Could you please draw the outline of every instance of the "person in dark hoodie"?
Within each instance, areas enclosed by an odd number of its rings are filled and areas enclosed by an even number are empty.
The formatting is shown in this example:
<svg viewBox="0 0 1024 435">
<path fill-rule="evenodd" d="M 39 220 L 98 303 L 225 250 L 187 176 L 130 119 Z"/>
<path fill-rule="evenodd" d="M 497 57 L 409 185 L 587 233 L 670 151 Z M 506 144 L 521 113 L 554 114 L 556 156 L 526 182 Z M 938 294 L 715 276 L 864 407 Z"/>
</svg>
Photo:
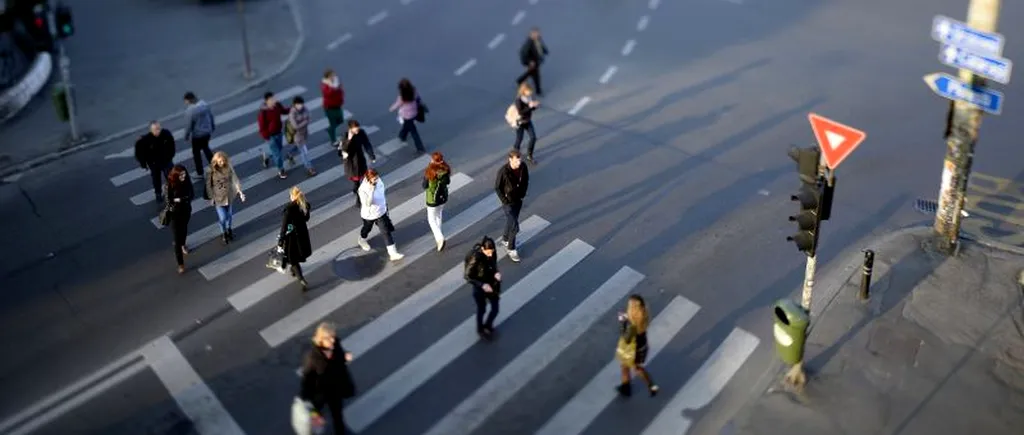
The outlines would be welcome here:
<svg viewBox="0 0 1024 435">
<path fill-rule="evenodd" d="M 465 259 L 464 279 L 473 286 L 473 297 L 477 307 L 476 318 L 477 332 L 483 339 L 490 339 L 493 335 L 493 325 L 499 311 L 501 275 L 497 268 L 496 247 L 493 240 L 486 236 L 479 243 L 475 244 Z M 488 302 L 491 306 L 485 322 L 484 316 Z"/>
<path fill-rule="evenodd" d="M 171 170 L 174 156 L 176 152 L 176 146 L 173 134 L 168 130 L 163 128 L 159 122 L 154 120 L 149 123 L 149 132 L 139 137 L 135 144 L 135 157 L 142 169 L 149 169 L 155 196 L 157 203 L 163 202 L 162 187 L 162 179 L 167 178 Z"/>
<path fill-rule="evenodd" d="M 282 118 L 287 117 L 291 110 L 278 102 L 272 92 L 268 92 L 264 94 L 264 104 L 260 107 L 258 115 L 258 125 L 260 136 L 267 142 L 270 153 L 270 157 L 273 158 L 275 165 L 278 170 L 278 177 L 282 179 L 288 178 L 284 168 L 283 141 L 283 125 Z M 265 153 L 262 157 L 264 168 L 269 167 L 270 159 Z"/>
<path fill-rule="evenodd" d="M 320 413 L 326 405 L 331 415 L 333 430 L 336 435 L 346 434 L 343 411 L 344 400 L 354 396 L 356 387 L 347 364 L 352 361 L 353 355 L 345 350 L 337 337 L 336 328 L 333 324 L 325 322 L 318 326 L 313 336 L 311 349 L 307 351 L 302 364 L 299 399 L 309 404 L 312 411 Z"/>
<path fill-rule="evenodd" d="M 494 190 L 502 206 L 506 219 L 506 224 L 501 243 L 508 251 L 508 258 L 514 262 L 519 262 L 520 258 L 517 251 L 516 236 L 519 231 L 519 216 L 529 185 L 529 172 L 527 166 L 522 164 L 521 155 L 518 151 L 513 150 L 508 153 L 508 161 L 498 169 L 495 182 Z"/>
<path fill-rule="evenodd" d="M 519 55 L 521 64 L 526 67 L 526 71 L 522 75 L 517 78 L 517 84 L 521 84 L 531 76 L 538 96 L 543 95 L 541 86 L 540 67 L 548 53 L 548 50 L 541 37 L 539 29 L 535 27 L 531 29 L 529 36 L 520 49 Z"/>
<path fill-rule="evenodd" d="M 183 97 L 187 106 L 186 111 L 186 118 L 188 122 L 184 138 L 187 141 L 191 140 L 192 150 L 196 174 L 202 178 L 204 171 L 201 155 L 205 155 L 208 162 L 212 160 L 213 154 L 209 145 L 211 137 L 215 129 L 215 119 L 210 108 L 205 101 L 198 99 L 193 92 L 186 92 Z"/>
<path fill-rule="evenodd" d="M 345 175 L 353 184 L 352 190 L 356 203 L 356 207 L 362 207 L 358 192 L 363 176 L 369 168 L 367 161 L 367 154 L 372 164 L 376 160 L 372 145 L 367 135 L 357 120 L 351 119 L 348 123 L 348 129 L 338 147 L 338 154 L 342 158 Z"/>
</svg>

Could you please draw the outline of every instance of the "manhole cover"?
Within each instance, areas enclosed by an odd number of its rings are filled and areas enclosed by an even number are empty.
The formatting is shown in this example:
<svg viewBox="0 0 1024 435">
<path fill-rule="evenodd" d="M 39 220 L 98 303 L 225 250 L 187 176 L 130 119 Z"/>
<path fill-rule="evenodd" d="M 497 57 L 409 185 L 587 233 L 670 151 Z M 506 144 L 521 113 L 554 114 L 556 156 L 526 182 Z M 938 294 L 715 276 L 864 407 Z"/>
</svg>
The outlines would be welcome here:
<svg viewBox="0 0 1024 435">
<path fill-rule="evenodd" d="M 345 280 L 352 281 L 362 280 L 378 274 L 383 269 L 387 262 L 385 253 L 377 250 L 365 251 L 357 247 L 353 247 L 345 250 L 338 254 L 332 263 L 332 268 L 336 276 Z"/>
</svg>

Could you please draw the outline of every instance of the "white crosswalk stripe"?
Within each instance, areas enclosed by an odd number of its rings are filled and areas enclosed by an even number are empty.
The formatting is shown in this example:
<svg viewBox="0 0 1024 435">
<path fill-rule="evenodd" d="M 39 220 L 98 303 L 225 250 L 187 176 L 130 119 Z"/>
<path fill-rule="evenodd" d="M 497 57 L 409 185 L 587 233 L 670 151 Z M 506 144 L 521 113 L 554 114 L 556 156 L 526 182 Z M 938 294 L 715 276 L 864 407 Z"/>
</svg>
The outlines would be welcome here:
<svg viewBox="0 0 1024 435">
<path fill-rule="evenodd" d="M 309 339 L 305 334 L 318 322 L 335 318 L 340 310 L 374 289 L 385 288 L 397 277 L 418 275 L 428 282 L 342 338 L 346 350 L 355 353 L 353 372 L 360 393 L 344 408 L 346 422 L 355 432 L 380 433 L 379 425 L 393 425 L 405 411 L 421 407 L 433 413 L 429 420 L 417 419 L 417 427 L 402 427 L 401 432 L 446 435 L 481 433 L 505 407 L 523 406 L 522 391 L 574 351 L 589 331 L 615 320 L 612 313 L 631 292 L 645 294 L 644 275 L 625 264 L 608 266 L 606 256 L 591 255 L 600 250 L 541 217 L 533 214 L 521 222 L 520 244 L 549 243 L 548 236 L 566 238 L 551 247 L 550 256 L 506 266 L 507 249 L 496 250 L 501 267 L 524 267 L 522 276 L 504 283 L 497 326 L 507 327 L 496 337 L 516 333 L 513 318 L 531 318 L 537 300 L 556 301 L 560 319 L 524 342 L 522 349 L 493 361 L 493 367 L 484 367 L 477 385 L 468 386 L 446 409 L 416 393 L 438 377 L 451 376 L 449 368 L 479 342 L 474 316 L 460 317 L 454 327 L 447 327 L 372 383 L 362 383 L 360 369 L 390 356 L 394 346 L 446 308 L 466 288 L 461 252 L 456 263 L 433 270 L 427 255 L 437 249 L 430 231 L 413 234 L 416 239 L 395 241 L 405 257 L 360 280 L 336 280 L 310 290 L 310 299 L 293 311 L 277 309 L 267 321 L 246 327 L 272 348 Z M 245 203 L 235 203 L 234 229 L 247 237 L 244 243 L 226 245 L 197 269 L 207 282 L 230 275 L 224 282 L 242 283 L 227 291 L 229 305 L 244 316 L 260 312 L 295 282 L 296 278 L 264 269 L 249 277 L 237 272 L 244 266 L 263 261 L 277 238 L 277 228 L 258 228 L 262 218 L 276 213 L 289 201 L 287 189 L 296 184 L 305 192 L 329 191 L 321 205 L 314 202 L 308 226 L 319 234 L 303 268 L 306 275 L 329 269 L 340 253 L 355 248 L 360 224 L 349 187 L 338 193 L 326 187 L 335 184 L 349 186 L 331 143 L 321 143 L 308 151 L 319 174 L 271 188 L 277 169 L 242 165 L 261 158 L 264 147 L 247 115 L 253 115 L 259 103 L 250 103 L 218 116 L 218 132 L 210 147 L 227 151 L 249 198 Z M 645 435 L 684 434 L 695 423 L 683 415 L 711 404 L 759 345 L 759 339 L 737 327 L 693 373 L 675 374 L 680 389 L 661 392 L 670 400 L 649 402 L 659 410 L 657 416 L 638 423 Z M 190 353 L 179 351 L 168 338 L 160 338 L 139 363 L 153 370 L 187 417 L 206 420 L 195 424 L 200 433 L 239 433 L 259 427 L 225 411 L 233 407 L 187 361 Z M 594 432 L 597 419 L 607 416 L 617 394 L 613 388 L 619 377 L 619 362 L 611 358 L 595 372 L 580 373 L 580 389 L 559 402 L 560 407 L 545 423 L 523 430 L 541 435 L 573 435 Z M 431 157 L 400 153 L 407 144 L 394 139 L 374 146 L 388 191 L 389 214 L 395 226 L 404 227 L 426 217 L 423 191 L 410 194 L 406 181 L 417 180 Z M 455 166 L 449 189 L 451 196 L 443 226 L 446 237 L 457 242 L 479 240 L 484 222 L 502 219 L 495 196 L 463 197 L 479 181 Z M 652 321 L 648 330 L 648 363 L 661 364 L 684 328 L 702 312 L 699 305 L 682 296 L 672 296 L 664 306 L 651 306 Z M 193 227 L 186 243 L 194 248 L 220 236 L 221 230 L 208 200 L 193 200 Z M 139 192 L 128 197 L 134 205 L 153 203 L 147 172 L 133 169 L 111 178 L 113 185 Z M 543 296 L 554 286 L 578 286 L 577 277 L 596 274 L 603 282 L 577 298 Z M 45 425 L 31 415 L 53 418 L 51 414 L 24 412 L 0 424 L 20 434 Z M 49 408 L 64 414 L 87 400 L 62 399 L 67 406 Z M 602 361 L 612 353 L 617 337 L 611 334 L 600 354 Z M 352 219 L 337 230 L 323 228 L 338 217 L 352 215 Z M 311 122 L 310 135 L 327 129 L 326 118 Z M 306 91 L 298 85 L 278 94 L 283 99 Z M 369 237 L 376 250 L 383 251 L 376 226 Z M 191 161 L 191 148 L 176 154 L 175 161 Z M 321 107 L 319 98 L 306 103 L 312 109 Z M 374 126 L 363 126 L 370 135 L 380 130 Z M 287 418 L 285 413 L 259 418 Z M 118 382 L 130 377 L 108 376 Z M 488 188 L 494 179 L 481 180 Z M 592 262 L 605 262 L 595 270 Z M 114 384 L 99 383 L 105 390 Z"/>
</svg>

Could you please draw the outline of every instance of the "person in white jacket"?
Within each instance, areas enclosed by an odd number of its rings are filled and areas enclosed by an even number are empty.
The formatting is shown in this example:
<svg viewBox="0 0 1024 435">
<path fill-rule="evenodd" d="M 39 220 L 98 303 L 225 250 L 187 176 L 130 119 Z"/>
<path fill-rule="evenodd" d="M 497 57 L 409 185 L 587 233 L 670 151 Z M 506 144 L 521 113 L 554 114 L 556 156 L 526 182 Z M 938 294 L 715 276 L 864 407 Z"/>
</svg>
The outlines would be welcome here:
<svg viewBox="0 0 1024 435">
<path fill-rule="evenodd" d="M 386 194 L 386 186 L 375 169 L 368 169 L 358 190 L 358 194 L 360 201 L 360 215 L 363 223 L 357 243 L 365 251 L 370 251 L 370 246 L 366 238 L 369 234 L 374 224 L 376 224 L 386 243 L 387 251 L 391 261 L 401 260 L 405 256 L 398 252 L 392 236 L 394 227 L 387 213 Z"/>
</svg>

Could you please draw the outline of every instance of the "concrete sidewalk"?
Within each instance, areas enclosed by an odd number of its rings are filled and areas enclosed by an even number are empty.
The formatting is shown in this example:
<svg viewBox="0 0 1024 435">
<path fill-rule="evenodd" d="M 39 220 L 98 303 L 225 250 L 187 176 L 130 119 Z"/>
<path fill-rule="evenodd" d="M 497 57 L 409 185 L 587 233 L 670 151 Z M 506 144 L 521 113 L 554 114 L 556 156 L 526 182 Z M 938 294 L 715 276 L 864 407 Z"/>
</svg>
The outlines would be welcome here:
<svg viewBox="0 0 1024 435">
<path fill-rule="evenodd" d="M 243 77 L 244 63 L 239 16 L 236 1 L 202 2 L 198 0 L 151 1 L 121 0 L 63 0 L 74 11 L 77 34 L 66 41 L 76 92 L 79 130 L 87 137 L 87 143 L 71 145 L 69 125 L 58 120 L 51 102 L 51 88 L 45 88 L 19 114 L 0 126 L 0 174 L 6 176 L 46 163 L 69 153 L 93 147 L 141 131 L 150 119 L 178 118 L 183 110 L 182 94 L 189 89 L 210 103 L 227 98 L 265 82 L 284 71 L 297 56 L 303 37 L 303 31 L 294 0 L 245 0 L 245 13 L 254 78 Z M 55 62 L 51 83 L 59 82 L 59 69 Z"/>
<path fill-rule="evenodd" d="M 731 435 L 911 434 L 934 435 L 958 434 L 1018 435 L 1024 432 L 1024 302 L 1020 273 L 1024 265 L 1024 256 L 965 240 L 958 257 L 947 258 L 932 251 L 931 228 L 916 228 L 888 238 L 876 246 L 875 279 L 868 303 L 856 300 L 861 271 L 844 268 L 841 277 L 824 277 L 818 282 L 842 282 L 837 289 L 814 289 L 818 296 L 836 295 L 813 321 L 805 357 L 809 382 L 801 393 L 788 391 L 777 382 L 788 368 L 777 365 L 770 373 L 773 387 L 754 398 L 721 432 Z"/>
</svg>

